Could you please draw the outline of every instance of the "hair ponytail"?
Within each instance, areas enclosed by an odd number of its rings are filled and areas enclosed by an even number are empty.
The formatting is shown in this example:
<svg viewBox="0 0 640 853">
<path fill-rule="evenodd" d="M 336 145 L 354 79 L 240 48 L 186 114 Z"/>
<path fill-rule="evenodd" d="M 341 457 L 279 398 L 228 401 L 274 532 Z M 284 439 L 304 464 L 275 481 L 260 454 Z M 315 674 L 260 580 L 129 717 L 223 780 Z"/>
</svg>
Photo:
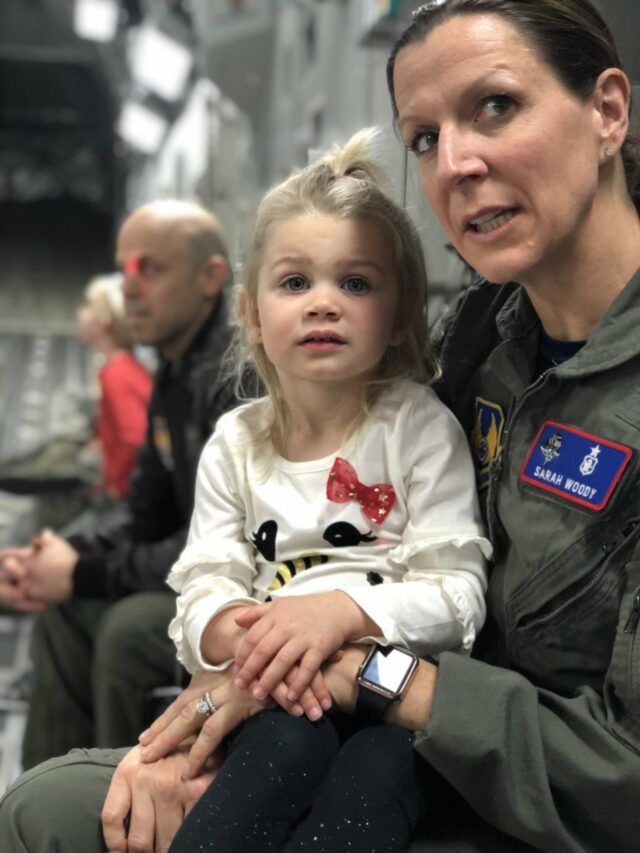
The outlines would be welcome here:
<svg viewBox="0 0 640 853">
<path fill-rule="evenodd" d="M 371 157 L 371 149 L 377 135 L 377 131 L 371 127 L 360 131 L 353 135 L 343 146 L 335 145 L 330 151 L 309 167 L 310 172 L 315 168 L 325 167 L 329 169 L 333 180 L 348 177 L 366 182 L 385 192 L 388 190 L 386 175 Z"/>
</svg>

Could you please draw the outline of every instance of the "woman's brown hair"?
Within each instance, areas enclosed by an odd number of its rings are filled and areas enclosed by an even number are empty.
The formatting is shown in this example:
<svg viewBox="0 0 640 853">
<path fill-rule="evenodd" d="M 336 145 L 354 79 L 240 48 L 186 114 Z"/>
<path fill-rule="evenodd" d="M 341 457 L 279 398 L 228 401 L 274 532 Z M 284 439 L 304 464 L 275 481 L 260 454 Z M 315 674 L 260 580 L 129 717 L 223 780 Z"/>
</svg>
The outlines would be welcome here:
<svg viewBox="0 0 640 853">
<path fill-rule="evenodd" d="M 492 14 L 499 15 L 517 29 L 520 33 L 537 51 L 568 91 L 581 100 L 585 100 L 592 94 L 600 74 L 608 68 L 623 68 L 612 34 L 600 13 L 589 0 L 431 0 L 418 8 L 414 13 L 413 21 L 398 39 L 387 62 L 387 81 L 395 118 L 398 114 L 394 93 L 394 72 L 397 56 L 406 46 L 424 41 L 431 31 L 440 24 L 456 16 L 475 14 Z M 640 214 L 640 132 L 630 131 L 621 150 L 629 194 Z"/>
</svg>

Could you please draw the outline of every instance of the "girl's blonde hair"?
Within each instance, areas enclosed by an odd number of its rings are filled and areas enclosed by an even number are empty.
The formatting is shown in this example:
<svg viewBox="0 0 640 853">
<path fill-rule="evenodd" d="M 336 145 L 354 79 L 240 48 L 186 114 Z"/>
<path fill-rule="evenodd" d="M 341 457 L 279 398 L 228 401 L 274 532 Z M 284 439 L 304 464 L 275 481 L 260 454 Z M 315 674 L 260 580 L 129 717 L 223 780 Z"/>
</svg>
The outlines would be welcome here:
<svg viewBox="0 0 640 853">
<path fill-rule="evenodd" d="M 122 289 L 123 277 L 120 273 L 109 274 L 96 276 L 90 280 L 85 289 L 84 294 L 84 301 L 92 307 L 98 318 L 109 325 L 111 333 L 119 346 L 123 348 L 131 348 L 133 342 L 130 332 L 125 320 L 124 303 L 124 298 Z"/>
<path fill-rule="evenodd" d="M 381 223 L 393 242 L 398 290 L 396 329 L 402 333 L 400 343 L 389 347 L 380 363 L 377 375 L 363 386 L 361 414 L 353 428 L 362 421 L 383 389 L 396 379 L 407 378 L 426 384 L 435 378 L 437 369 L 428 338 L 426 310 L 426 275 L 422 245 L 416 230 L 407 213 L 383 191 L 384 175 L 370 157 L 370 147 L 375 131 L 365 130 L 356 134 L 342 147 L 335 146 L 327 155 L 305 168 L 297 171 L 266 194 L 257 210 L 252 237 L 249 245 L 241 284 L 236 285 L 236 343 L 234 354 L 238 394 L 242 396 L 242 380 L 251 364 L 255 368 L 273 403 L 273 421 L 267 432 L 276 449 L 283 449 L 287 432 L 288 411 L 275 369 L 267 357 L 262 344 L 252 342 L 245 317 L 255 308 L 259 275 L 266 246 L 274 227 L 285 220 L 301 217 L 324 217 L 371 220 Z"/>
</svg>

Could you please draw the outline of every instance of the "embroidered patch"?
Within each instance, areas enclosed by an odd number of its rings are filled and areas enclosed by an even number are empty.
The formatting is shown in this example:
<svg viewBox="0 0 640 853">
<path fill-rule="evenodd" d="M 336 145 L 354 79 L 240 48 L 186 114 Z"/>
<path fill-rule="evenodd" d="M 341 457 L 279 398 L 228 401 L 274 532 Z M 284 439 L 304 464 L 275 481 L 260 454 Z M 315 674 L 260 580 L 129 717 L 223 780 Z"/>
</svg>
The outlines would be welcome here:
<svg viewBox="0 0 640 853">
<path fill-rule="evenodd" d="M 478 475 L 478 486 L 481 487 L 487 484 L 491 462 L 498 457 L 501 444 L 504 421 L 504 413 L 500 405 L 486 400 L 478 395 L 475 399 L 475 417 L 472 438 L 472 444 Z"/>
<path fill-rule="evenodd" d="M 607 504 L 632 456 L 632 448 L 585 432 L 580 429 L 553 421 L 548 421 L 543 424 L 532 444 L 520 473 L 520 480 L 557 495 L 572 502 L 600 512 Z"/>
</svg>

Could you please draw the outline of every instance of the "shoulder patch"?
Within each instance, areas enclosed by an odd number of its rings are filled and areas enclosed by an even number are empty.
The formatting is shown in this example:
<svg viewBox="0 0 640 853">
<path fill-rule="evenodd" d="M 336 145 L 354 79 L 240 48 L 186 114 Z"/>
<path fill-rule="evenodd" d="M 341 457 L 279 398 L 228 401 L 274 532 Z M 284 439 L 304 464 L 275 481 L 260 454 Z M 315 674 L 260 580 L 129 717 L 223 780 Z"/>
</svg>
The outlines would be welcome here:
<svg viewBox="0 0 640 853">
<path fill-rule="evenodd" d="M 633 454 L 631 447 L 588 433 L 578 428 L 550 420 L 545 422 L 538 432 L 529 449 L 519 476 L 521 481 L 564 498 L 568 501 L 601 512 L 607 505 Z"/>
<path fill-rule="evenodd" d="M 477 395 L 475 399 L 475 414 L 473 431 L 471 441 L 478 477 L 478 486 L 481 487 L 487 484 L 491 462 L 498 457 L 500 449 L 505 418 L 503 410 L 499 404 L 491 402 Z"/>
</svg>

